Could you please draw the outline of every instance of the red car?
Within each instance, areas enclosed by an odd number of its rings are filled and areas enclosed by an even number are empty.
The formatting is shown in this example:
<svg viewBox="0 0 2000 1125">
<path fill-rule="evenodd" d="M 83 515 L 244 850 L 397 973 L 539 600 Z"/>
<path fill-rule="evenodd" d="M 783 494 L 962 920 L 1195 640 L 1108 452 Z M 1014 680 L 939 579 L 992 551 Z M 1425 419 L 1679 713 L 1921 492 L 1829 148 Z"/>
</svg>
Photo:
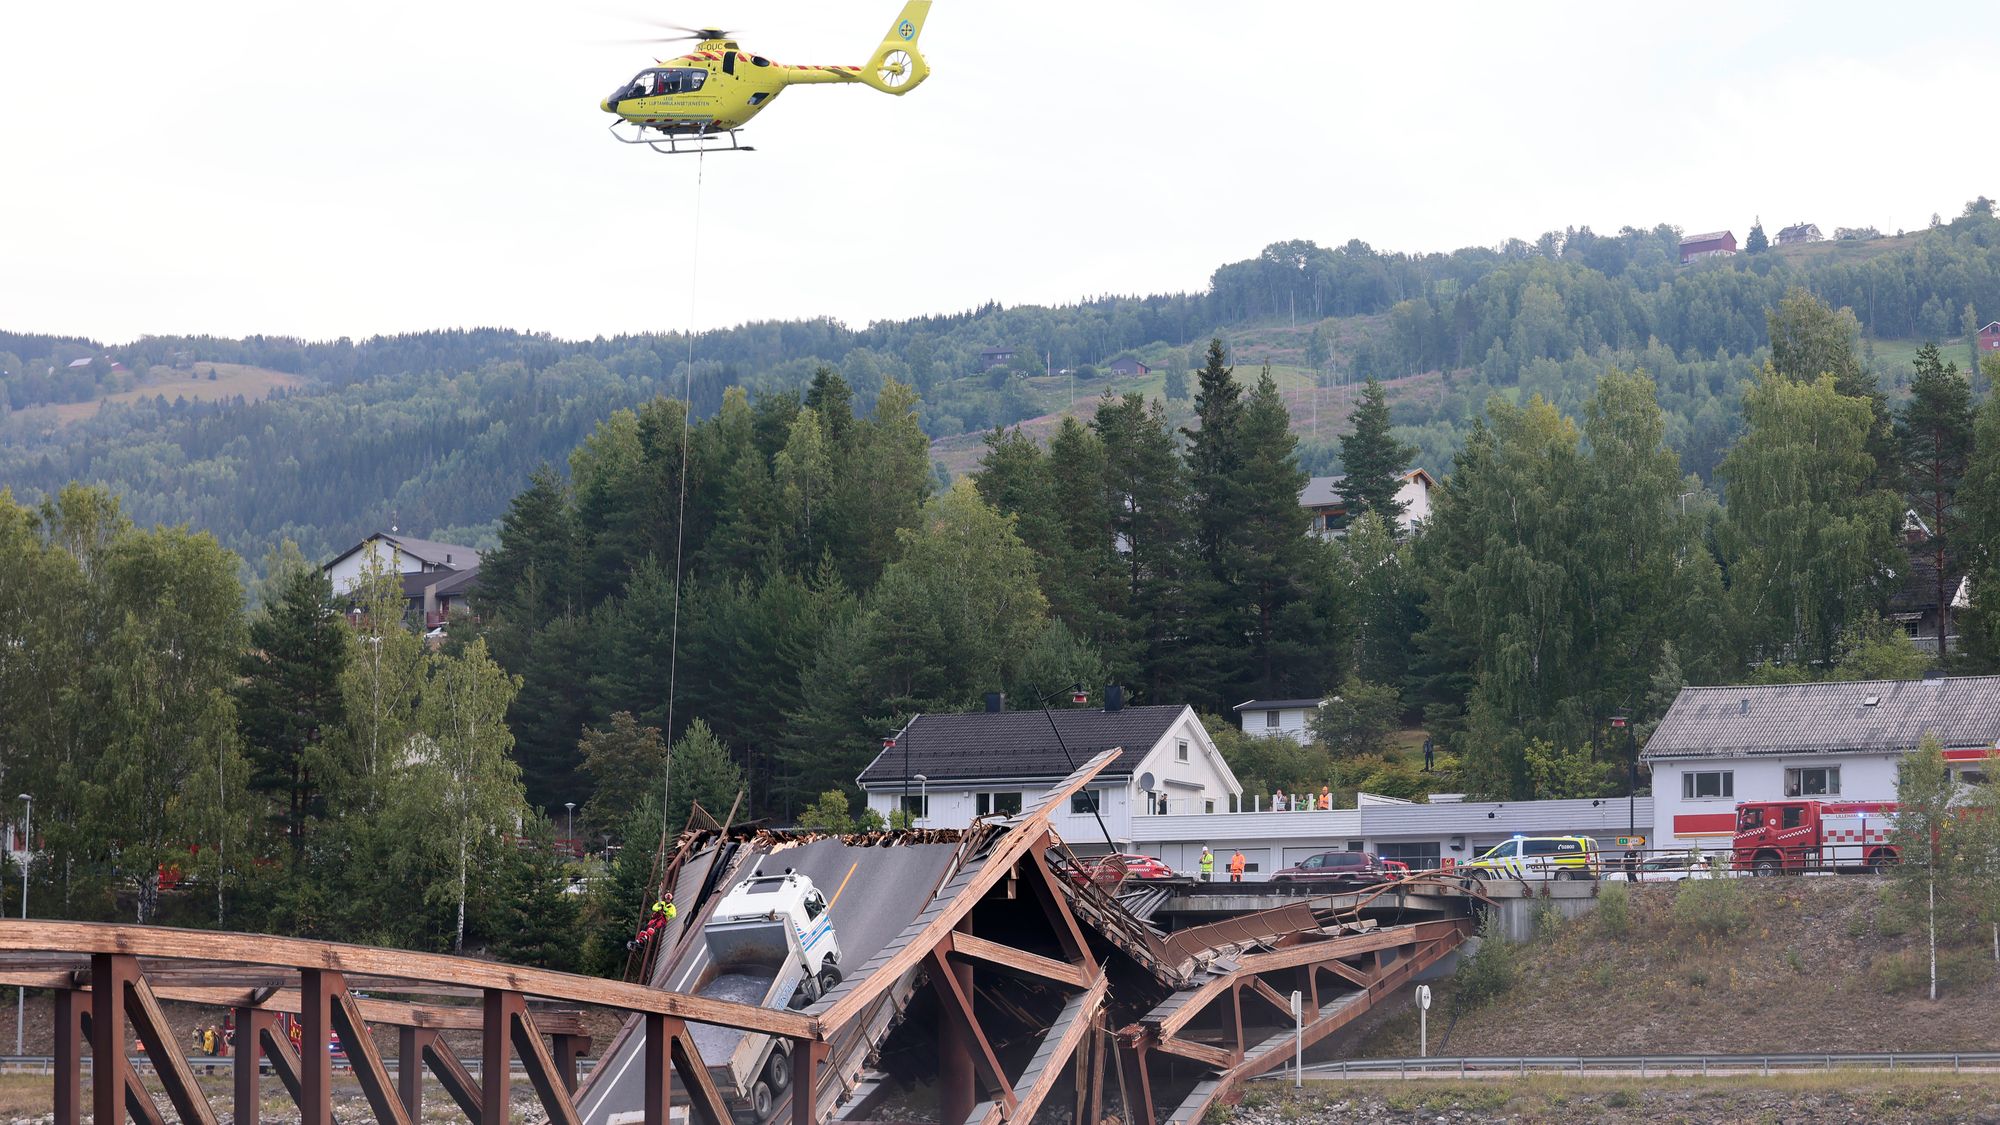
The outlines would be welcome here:
<svg viewBox="0 0 2000 1125">
<path fill-rule="evenodd" d="M 1176 872 L 1157 858 L 1139 854 L 1115 853 L 1082 860 L 1080 866 L 1069 875 L 1074 882 L 1101 885 L 1114 885 L 1126 879 L 1160 879 L 1173 878 Z"/>
</svg>

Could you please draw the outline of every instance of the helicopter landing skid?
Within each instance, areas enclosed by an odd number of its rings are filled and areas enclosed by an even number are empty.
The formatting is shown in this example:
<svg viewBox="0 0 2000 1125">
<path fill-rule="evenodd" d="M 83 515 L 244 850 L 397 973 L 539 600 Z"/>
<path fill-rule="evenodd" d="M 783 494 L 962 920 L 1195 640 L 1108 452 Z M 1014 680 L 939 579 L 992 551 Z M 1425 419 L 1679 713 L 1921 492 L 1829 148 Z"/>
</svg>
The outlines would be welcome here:
<svg viewBox="0 0 2000 1125">
<path fill-rule="evenodd" d="M 621 143 L 649 147 L 658 152 L 671 155 L 715 152 L 754 152 L 755 147 L 739 143 L 736 129 L 687 133 L 674 133 L 644 125 L 637 126 L 633 135 L 629 136 L 620 131 L 620 126 L 629 122 L 617 121 L 608 126 L 612 136 Z"/>
</svg>

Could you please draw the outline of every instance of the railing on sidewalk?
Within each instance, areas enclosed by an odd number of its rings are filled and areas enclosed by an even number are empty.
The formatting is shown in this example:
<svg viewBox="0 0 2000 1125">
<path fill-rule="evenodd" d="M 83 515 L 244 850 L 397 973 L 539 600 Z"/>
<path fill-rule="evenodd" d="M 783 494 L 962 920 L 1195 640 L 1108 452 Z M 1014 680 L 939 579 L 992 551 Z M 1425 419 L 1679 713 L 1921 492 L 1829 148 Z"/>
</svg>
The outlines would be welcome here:
<svg viewBox="0 0 2000 1125">
<path fill-rule="evenodd" d="M 1531 1073 L 1650 1077 L 1815 1071 L 1847 1069 L 1937 1071 L 2000 1070 L 2000 1052 L 1828 1052 L 1819 1053 L 1449 1057 L 1348 1059 L 1306 1065 L 1303 1076 L 1316 1079 L 1386 1079 L 1521 1076 Z M 1289 1069 L 1266 1075 L 1262 1080 L 1293 1080 Z"/>
</svg>

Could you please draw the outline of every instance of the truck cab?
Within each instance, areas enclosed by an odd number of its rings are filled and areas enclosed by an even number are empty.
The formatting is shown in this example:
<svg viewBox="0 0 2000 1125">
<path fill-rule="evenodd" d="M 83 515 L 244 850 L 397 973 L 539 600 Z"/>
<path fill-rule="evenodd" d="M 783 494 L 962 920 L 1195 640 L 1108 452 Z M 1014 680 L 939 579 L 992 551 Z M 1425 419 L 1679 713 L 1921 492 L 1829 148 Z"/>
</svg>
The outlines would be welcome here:
<svg viewBox="0 0 2000 1125">
<path fill-rule="evenodd" d="M 791 1006 L 804 1007 L 841 980 L 839 944 L 828 903 L 811 878 L 788 869 L 772 876 L 759 871 L 733 888 L 718 905 L 704 928 L 704 937 L 718 966 L 744 961 L 782 962 L 799 974 L 799 985 Z"/>
</svg>

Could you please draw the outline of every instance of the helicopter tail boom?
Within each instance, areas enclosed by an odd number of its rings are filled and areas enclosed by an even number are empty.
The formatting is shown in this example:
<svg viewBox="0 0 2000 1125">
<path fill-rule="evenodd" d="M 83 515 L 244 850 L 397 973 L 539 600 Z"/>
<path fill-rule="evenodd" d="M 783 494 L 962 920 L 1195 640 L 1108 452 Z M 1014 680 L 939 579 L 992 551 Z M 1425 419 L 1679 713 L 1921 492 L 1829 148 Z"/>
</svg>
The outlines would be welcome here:
<svg viewBox="0 0 2000 1125">
<path fill-rule="evenodd" d="M 908 0 L 859 76 L 863 83 L 889 94 L 902 95 L 917 87 L 928 77 L 930 70 L 918 47 L 918 38 L 931 5 L 931 0 Z"/>
</svg>

